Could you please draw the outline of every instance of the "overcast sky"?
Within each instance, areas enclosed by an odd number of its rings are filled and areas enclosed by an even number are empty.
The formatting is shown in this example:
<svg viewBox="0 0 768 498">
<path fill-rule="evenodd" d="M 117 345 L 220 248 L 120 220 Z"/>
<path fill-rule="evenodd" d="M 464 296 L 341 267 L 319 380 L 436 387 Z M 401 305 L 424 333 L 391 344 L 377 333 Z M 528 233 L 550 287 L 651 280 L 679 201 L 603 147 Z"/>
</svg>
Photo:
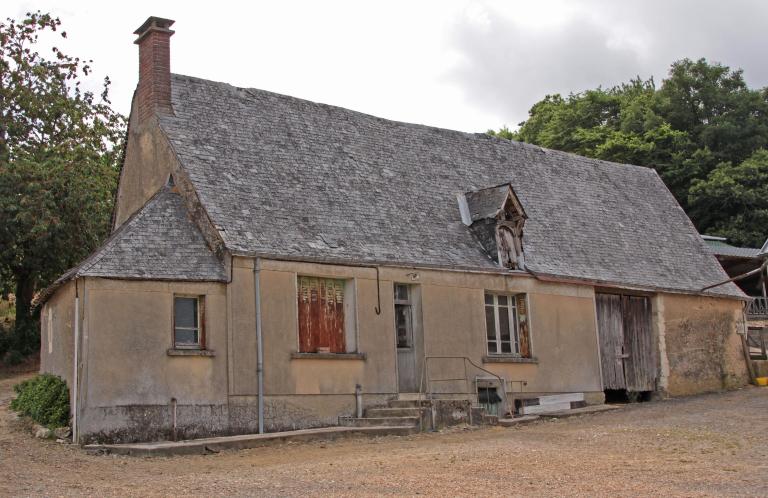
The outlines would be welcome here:
<svg viewBox="0 0 768 498">
<path fill-rule="evenodd" d="M 720 0 L 676 1 L 638 0 L 623 2 L 606 0 L 536 1 L 330 1 L 279 1 L 219 2 L 169 1 L 3 0 L 0 10 L 1 17 L 20 17 L 29 10 L 46 10 L 61 18 L 69 36 L 66 44 L 57 43 L 70 54 L 91 59 L 97 76 L 109 75 L 113 83 L 112 100 L 117 109 L 127 114 L 138 75 L 138 53 L 132 32 L 150 15 L 174 19 L 176 32 L 171 42 L 171 65 L 174 72 L 273 91 L 348 108 L 388 118 L 468 131 L 481 131 L 506 125 L 513 127 L 526 118 L 529 107 L 547 94 L 576 92 L 601 85 L 612 86 L 638 75 L 662 80 L 671 62 L 683 57 L 708 59 L 743 69 L 748 83 L 754 87 L 768 86 L 768 0 Z"/>
</svg>

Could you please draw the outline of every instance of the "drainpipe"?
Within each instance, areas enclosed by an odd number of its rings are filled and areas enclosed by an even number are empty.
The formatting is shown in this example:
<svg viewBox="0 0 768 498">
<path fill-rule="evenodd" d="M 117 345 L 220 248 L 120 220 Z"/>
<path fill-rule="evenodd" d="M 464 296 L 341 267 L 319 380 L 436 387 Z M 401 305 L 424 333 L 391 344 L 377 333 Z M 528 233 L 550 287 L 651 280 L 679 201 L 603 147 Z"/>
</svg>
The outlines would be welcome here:
<svg viewBox="0 0 768 498">
<path fill-rule="evenodd" d="M 77 444 L 79 439 L 78 414 L 78 372 L 79 350 L 79 296 L 77 284 L 77 278 L 74 282 L 76 292 L 74 308 L 74 348 L 72 394 L 73 403 L 72 412 L 72 431 L 73 443 Z"/>
<path fill-rule="evenodd" d="M 361 384 L 356 384 L 355 389 L 356 414 L 356 418 L 362 418 L 363 414 L 362 388 Z"/>
<path fill-rule="evenodd" d="M 256 325 L 257 347 L 257 356 L 258 408 L 258 434 L 264 434 L 264 392 L 263 369 L 263 343 L 261 313 L 260 290 L 260 270 L 261 258 L 255 258 L 253 271 L 254 281 L 255 317 Z"/>
</svg>

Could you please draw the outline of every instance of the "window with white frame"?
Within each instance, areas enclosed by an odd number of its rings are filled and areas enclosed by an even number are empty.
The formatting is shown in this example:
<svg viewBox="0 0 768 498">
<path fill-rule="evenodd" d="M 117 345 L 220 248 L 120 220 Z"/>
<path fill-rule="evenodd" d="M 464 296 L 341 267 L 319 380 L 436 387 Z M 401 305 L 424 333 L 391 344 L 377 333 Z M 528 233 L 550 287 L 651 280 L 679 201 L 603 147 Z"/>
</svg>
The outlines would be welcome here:
<svg viewBox="0 0 768 498">
<path fill-rule="evenodd" d="M 205 349 L 204 315 L 204 296 L 174 296 L 174 309 L 173 338 L 174 348 L 179 349 Z"/>
<path fill-rule="evenodd" d="M 413 312 L 412 291 L 411 286 L 404 284 L 396 284 L 394 286 L 395 324 L 398 349 L 408 349 L 413 347 Z"/>
<path fill-rule="evenodd" d="M 489 355 L 514 355 L 524 357 L 530 357 L 530 340 L 527 322 L 527 303 L 525 294 L 509 295 L 501 294 L 485 293 L 485 307 L 487 350 Z"/>
</svg>

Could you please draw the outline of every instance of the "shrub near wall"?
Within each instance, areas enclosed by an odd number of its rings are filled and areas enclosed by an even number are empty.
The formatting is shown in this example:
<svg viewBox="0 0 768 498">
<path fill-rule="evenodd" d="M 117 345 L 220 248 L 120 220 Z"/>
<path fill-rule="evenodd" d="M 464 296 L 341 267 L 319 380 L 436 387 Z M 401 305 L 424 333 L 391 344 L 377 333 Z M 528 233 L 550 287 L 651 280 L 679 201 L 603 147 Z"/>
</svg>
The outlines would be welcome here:
<svg viewBox="0 0 768 498">
<path fill-rule="evenodd" d="M 10 407 L 21 414 L 28 416 L 38 423 L 51 429 L 68 426 L 69 420 L 69 392 L 65 381 L 59 377 L 49 374 L 42 374 L 14 386 L 17 397 L 11 402 Z"/>
</svg>

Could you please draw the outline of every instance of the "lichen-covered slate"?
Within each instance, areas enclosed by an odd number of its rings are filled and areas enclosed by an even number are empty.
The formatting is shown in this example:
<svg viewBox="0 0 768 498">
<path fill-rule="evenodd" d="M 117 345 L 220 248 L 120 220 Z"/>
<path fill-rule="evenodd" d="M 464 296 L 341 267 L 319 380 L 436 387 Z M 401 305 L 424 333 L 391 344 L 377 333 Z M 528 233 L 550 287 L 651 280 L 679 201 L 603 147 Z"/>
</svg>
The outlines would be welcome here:
<svg viewBox="0 0 768 498">
<path fill-rule="evenodd" d="M 143 279 L 210 281 L 225 281 L 226 277 L 223 265 L 207 246 L 202 235 L 188 217 L 181 197 L 165 188 L 155 196 L 131 218 L 124 223 L 103 246 L 82 263 L 77 272 L 77 276 L 92 276 Z"/>
<path fill-rule="evenodd" d="M 485 254 L 460 217 L 455 194 L 511 183 L 528 216 L 524 237 L 527 267 L 535 273 L 636 287 L 698 292 L 702 287 L 728 278 L 681 209 L 653 169 L 610 163 L 492 137 L 386 120 L 357 112 L 254 89 L 247 89 L 185 76 L 172 75 L 172 100 L 175 116 L 161 117 L 161 125 L 197 190 L 200 199 L 231 252 L 247 255 L 267 255 L 325 261 L 429 266 L 470 269 L 499 269 Z M 732 285 L 715 288 L 712 293 L 742 294 Z"/>
<path fill-rule="evenodd" d="M 509 193 L 509 183 L 502 185 L 465 193 L 465 196 L 469 210 L 472 222 L 487 218 L 493 218 L 501 208 Z"/>
</svg>

